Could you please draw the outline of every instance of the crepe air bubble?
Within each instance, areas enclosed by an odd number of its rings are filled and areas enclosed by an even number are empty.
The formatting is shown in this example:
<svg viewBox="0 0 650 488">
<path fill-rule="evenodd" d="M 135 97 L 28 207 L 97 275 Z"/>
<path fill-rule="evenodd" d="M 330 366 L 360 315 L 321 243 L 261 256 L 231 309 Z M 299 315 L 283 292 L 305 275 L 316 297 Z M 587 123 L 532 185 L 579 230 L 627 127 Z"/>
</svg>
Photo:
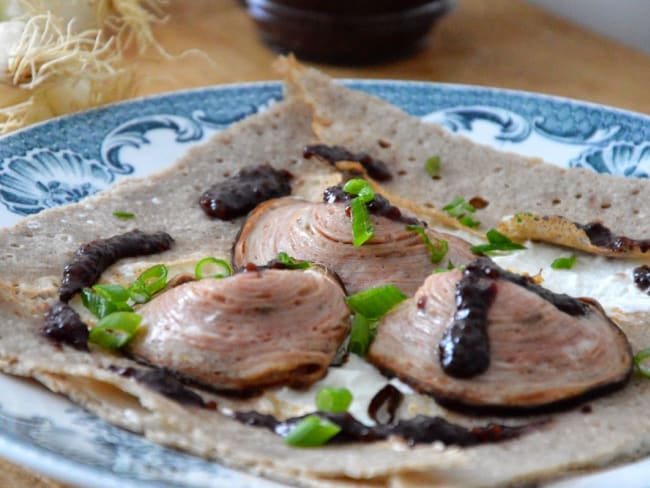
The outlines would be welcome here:
<svg viewBox="0 0 650 488">
<path fill-rule="evenodd" d="M 151 202 L 155 205 L 159 205 L 163 202 L 157 197 L 153 197 L 151 200 Z"/>
<path fill-rule="evenodd" d="M 39 222 L 35 221 L 30 221 L 26 224 L 28 228 L 34 230 L 34 229 L 38 229 L 42 226 L 41 225 Z"/>
</svg>

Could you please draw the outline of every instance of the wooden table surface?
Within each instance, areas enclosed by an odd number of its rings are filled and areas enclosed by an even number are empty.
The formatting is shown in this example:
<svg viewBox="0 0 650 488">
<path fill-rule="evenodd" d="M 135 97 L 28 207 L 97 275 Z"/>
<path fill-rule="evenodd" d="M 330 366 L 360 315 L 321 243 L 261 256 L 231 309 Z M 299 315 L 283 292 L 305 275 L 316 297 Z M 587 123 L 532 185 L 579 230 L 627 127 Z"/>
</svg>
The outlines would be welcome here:
<svg viewBox="0 0 650 488">
<path fill-rule="evenodd" d="M 366 67 L 318 66 L 335 77 L 408 79 L 475 84 L 526 90 L 577 98 L 650 114 L 650 57 L 555 17 L 521 0 L 459 0 L 456 8 L 435 27 L 429 47 L 412 57 L 391 63 Z M 259 42 L 254 26 L 236 0 L 173 0 L 167 8 L 171 15 L 166 23 L 156 28 L 156 37 L 169 53 L 182 55 L 167 61 L 153 55 L 136 60 L 138 95 L 213 84 L 276 79 L 271 63 L 276 55 Z M 10 488 L 58 488 L 63 486 L 0 459 L 0 486 Z"/>
<path fill-rule="evenodd" d="M 458 0 L 456 8 L 435 27 L 429 47 L 415 56 L 393 63 L 368 67 L 348 67 L 318 66 L 333 76 L 347 77 L 407 79 L 488 85 L 547 93 L 592 101 L 650 114 L 650 56 L 634 50 L 578 27 L 521 0 Z M 178 53 L 198 48 L 214 61 L 211 67 L 202 56 L 188 54 L 176 63 L 147 62 L 141 69 L 144 93 L 211 84 L 274 79 L 278 78 L 270 66 L 275 54 L 259 42 L 254 26 L 235 0 L 176 0 L 170 9 L 173 15 L 169 23 L 158 31 L 158 38 L 171 53 Z"/>
</svg>

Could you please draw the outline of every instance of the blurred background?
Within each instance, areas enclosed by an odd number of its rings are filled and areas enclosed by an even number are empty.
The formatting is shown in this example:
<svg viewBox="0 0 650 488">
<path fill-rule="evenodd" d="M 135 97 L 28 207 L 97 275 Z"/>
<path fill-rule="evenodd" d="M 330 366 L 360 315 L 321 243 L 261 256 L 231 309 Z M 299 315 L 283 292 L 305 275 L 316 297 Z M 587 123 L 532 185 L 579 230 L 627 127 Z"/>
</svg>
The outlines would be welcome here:
<svg viewBox="0 0 650 488">
<path fill-rule="evenodd" d="M 100 0 L 0 0 L 0 65 L 7 65 L 0 72 L 0 135 L 52 117 L 124 99 L 161 92 L 215 84 L 278 79 L 271 65 L 278 53 L 295 52 L 300 60 L 312 63 L 338 78 L 388 78 L 486 85 L 555 94 L 650 113 L 650 95 L 647 84 L 650 79 L 650 0 L 431 0 L 120 0 L 108 10 L 98 8 Z"/>
<path fill-rule="evenodd" d="M 575 0 L 569 1 L 547 0 L 527 0 L 530 2 L 571 20 L 580 25 L 587 27 L 630 46 L 650 53 L 650 29 L 648 25 L 650 18 L 650 0 L 620 0 L 613 2 L 609 0 Z"/>
<path fill-rule="evenodd" d="M 271 3 L 287 6 L 316 5 L 323 9 L 337 4 L 345 9 L 383 8 L 385 13 L 405 6 L 431 3 L 418 22 L 412 13 L 403 20 L 404 33 L 391 33 L 384 23 L 353 29 L 347 26 L 330 41 L 314 35 L 313 40 L 327 46 L 348 46 L 360 40 L 362 54 L 372 57 L 383 54 L 414 33 L 415 50 L 406 49 L 387 59 L 377 56 L 374 63 L 309 63 L 336 77 L 401 79 L 494 86 L 571 97 L 650 114 L 650 27 L 650 0 L 437 0 L 279 0 L 275 2 L 248 0 L 261 8 Z M 208 85 L 278 79 L 278 75 L 271 66 L 278 53 L 259 39 L 264 27 L 242 0 L 124 0 L 112 3 L 133 7 L 127 12 L 113 11 L 108 19 L 96 19 L 92 10 L 81 24 L 77 6 L 92 5 L 95 0 L 38 1 L 34 0 L 0 0 L 0 19 L 4 29 L 0 36 L 0 63 L 10 64 L 13 71 L 0 69 L 0 121 L 0 133 L 10 131 L 50 117 L 125 98 Z M 0 487 L 58 488 L 63 485 L 0 461 Z M 50 17 L 41 15 L 41 22 L 15 20 L 26 12 L 8 8 L 26 3 L 65 5 L 60 26 L 52 24 Z M 82 56 L 74 58 L 61 51 L 55 60 L 45 56 L 28 41 L 40 32 L 49 32 L 58 45 L 68 46 Z M 79 25 L 94 29 L 89 41 L 86 35 L 68 39 L 65 27 L 73 16 Z M 35 62 L 17 63 L 12 38 Z M 94 43 L 96 33 L 116 36 L 110 44 Z M 372 31 L 378 39 L 362 37 Z M 333 20 L 333 26 L 340 24 L 340 17 Z M 307 21 L 299 16 L 297 25 Z"/>
</svg>

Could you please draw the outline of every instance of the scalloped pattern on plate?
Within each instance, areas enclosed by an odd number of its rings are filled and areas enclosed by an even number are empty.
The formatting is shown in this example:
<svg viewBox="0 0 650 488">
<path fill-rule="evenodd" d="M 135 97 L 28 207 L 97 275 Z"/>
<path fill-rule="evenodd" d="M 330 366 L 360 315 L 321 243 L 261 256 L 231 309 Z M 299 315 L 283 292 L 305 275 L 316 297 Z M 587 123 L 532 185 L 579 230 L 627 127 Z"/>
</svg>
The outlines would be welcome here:
<svg viewBox="0 0 650 488">
<path fill-rule="evenodd" d="M 0 227 L 12 225 L 25 215 L 79 200 L 126 177 L 145 176 L 169 166 L 192 147 L 238 120 L 264 109 L 282 98 L 282 85 L 273 82 L 206 88 L 131 101 L 49 121 L 0 138 Z M 497 148 L 529 156 L 535 156 L 562 167 L 580 167 L 621 176 L 647 178 L 650 173 L 650 117 L 578 101 L 500 89 L 430 83 L 350 80 L 345 84 L 380 97 L 425 120 Z M 229 470 L 213 463 L 164 448 L 109 425 L 63 399 L 23 381 L 0 375 L 0 391 L 12 391 L 12 396 L 0 398 L 0 456 L 12 459 L 71 483 L 87 486 L 161 487 L 170 485 L 187 487 L 274 486 L 278 485 Z M 558 484 L 566 488 L 584 486 L 606 487 L 613 478 L 620 487 L 639 488 L 646 482 L 642 474 L 650 468 L 650 461 L 642 461 L 626 468 L 621 476 L 606 474 Z"/>
</svg>

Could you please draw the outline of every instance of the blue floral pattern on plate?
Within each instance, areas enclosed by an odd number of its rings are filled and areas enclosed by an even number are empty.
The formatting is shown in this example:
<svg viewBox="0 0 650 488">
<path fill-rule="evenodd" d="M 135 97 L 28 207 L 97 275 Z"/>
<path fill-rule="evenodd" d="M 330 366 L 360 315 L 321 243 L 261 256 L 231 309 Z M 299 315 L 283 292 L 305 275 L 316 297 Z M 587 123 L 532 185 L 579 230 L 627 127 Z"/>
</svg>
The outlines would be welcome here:
<svg viewBox="0 0 650 488">
<path fill-rule="evenodd" d="M 20 215 L 33 214 L 45 209 L 75 202 L 104 188 L 114 181 L 114 173 L 97 161 L 86 160 L 79 155 L 69 150 L 59 151 L 50 151 L 46 149 L 37 149 L 20 156 L 6 160 L 3 165 L 3 170 L 0 174 L 0 201 L 11 211 Z"/>
<path fill-rule="evenodd" d="M 580 155 L 576 160 L 569 161 L 569 167 L 585 167 L 600 173 L 606 173 L 638 178 L 648 178 L 650 171 L 650 143 L 634 144 L 627 142 L 616 141 L 604 147 L 597 147 Z"/>
<path fill-rule="evenodd" d="M 121 177 L 148 174 L 172 163 L 192 146 L 214 133 L 280 99 L 282 87 L 274 82 L 189 91 L 122 104 L 52 121 L 4 138 L 0 151 L 0 202 L 4 207 L 0 216 L 0 225 L 14 222 L 21 216 L 80 199 L 105 188 Z M 647 177 L 649 128 L 646 117 L 621 111 L 559 98 L 495 89 L 426 83 L 361 81 L 348 81 L 351 86 L 380 96 L 428 122 L 437 123 L 454 132 L 461 133 L 477 141 L 530 156 L 539 156 L 551 163 L 563 166 L 588 168 L 595 171 L 633 177 Z"/>
<path fill-rule="evenodd" d="M 192 90 L 123 103 L 53 120 L 0 138 L 0 227 L 11 225 L 23 216 L 80 199 L 106 188 L 121 178 L 147 175 L 163 169 L 215 133 L 283 98 L 280 83 L 258 83 Z M 433 83 L 347 80 L 347 85 L 386 99 L 411 114 L 482 143 L 527 156 L 540 157 L 553 164 L 630 177 L 647 178 L 650 173 L 650 117 L 568 99 L 497 89 Z M 157 445 L 109 425 L 59 397 L 20 380 L 0 375 L 0 391 L 12 391 L 11 397 L 0 397 L 0 455 L 72 483 L 86 486 L 161 487 L 170 485 L 188 487 L 271 486 L 275 485 Z M 629 481 L 625 487 L 641 488 L 650 462 L 641 462 L 626 468 Z M 587 482 L 592 486 L 605 487 L 612 480 L 623 487 L 616 472 Z"/>
</svg>

